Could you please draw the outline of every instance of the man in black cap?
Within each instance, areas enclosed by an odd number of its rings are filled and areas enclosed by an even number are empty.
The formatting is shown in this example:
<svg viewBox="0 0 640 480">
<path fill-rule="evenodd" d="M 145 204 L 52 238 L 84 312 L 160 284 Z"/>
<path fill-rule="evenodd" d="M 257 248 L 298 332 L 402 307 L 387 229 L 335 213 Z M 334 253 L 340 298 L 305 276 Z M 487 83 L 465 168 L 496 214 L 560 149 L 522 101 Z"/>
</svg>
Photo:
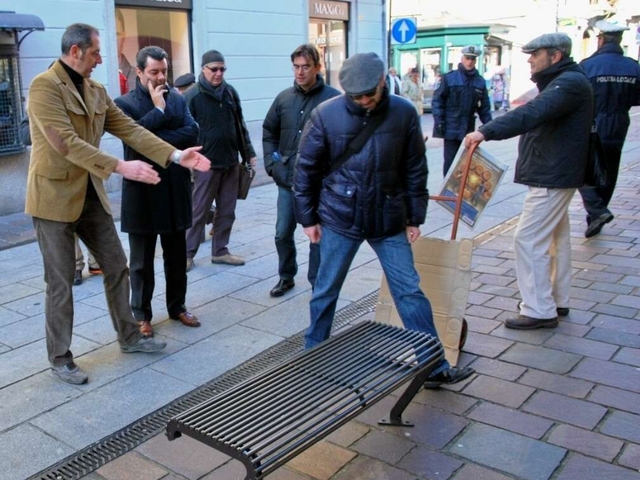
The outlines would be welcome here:
<svg viewBox="0 0 640 480">
<path fill-rule="evenodd" d="M 401 97 L 389 94 L 385 85 L 383 61 L 374 53 L 353 55 L 344 62 L 339 74 L 340 83 L 346 93 L 325 102 L 316 108 L 305 128 L 301 141 L 294 179 L 296 217 L 312 243 L 320 243 L 321 261 L 310 306 L 311 322 L 305 337 L 307 349 L 329 338 L 339 294 L 353 259 L 362 243 L 366 240 L 375 252 L 382 266 L 400 316 L 406 328 L 428 333 L 437 338 L 431 305 L 419 286 L 419 277 L 415 268 L 410 244 L 420 236 L 419 227 L 425 220 L 428 197 L 425 149 L 418 116 L 414 107 Z M 424 385 L 428 388 L 459 382 L 475 372 L 469 366 L 458 370 L 444 359 Z M 360 145 L 349 144 L 355 137 L 361 138 Z"/>
<path fill-rule="evenodd" d="M 453 162 L 465 135 L 475 129 L 476 112 L 483 124 L 492 120 L 491 108 L 485 81 L 475 67 L 480 51 L 478 47 L 471 45 L 463 48 L 461 60 L 457 69 L 449 72 L 441 78 L 441 82 L 434 94 L 432 100 L 432 112 L 434 120 L 433 137 L 444 139 L 444 153 L 443 176 L 446 176 Z"/>
<path fill-rule="evenodd" d="M 282 91 L 275 99 L 263 123 L 263 146 L 265 170 L 274 180 L 278 188 L 277 215 L 275 240 L 279 263 L 278 269 L 279 281 L 269 294 L 273 297 L 280 297 L 295 286 L 294 278 L 297 273 L 296 248 L 294 236 L 297 223 L 294 215 L 292 183 L 295 161 L 302 132 L 314 108 L 324 101 L 340 94 L 338 90 L 327 85 L 320 73 L 322 68 L 319 52 L 314 45 L 306 44 L 298 47 L 291 55 L 292 67 L 294 74 L 294 85 Z M 311 243 L 309 252 L 308 279 L 313 288 L 320 259 L 319 245 Z"/>
<path fill-rule="evenodd" d="M 255 166 L 256 157 L 243 116 L 240 100 L 237 91 L 223 79 L 227 69 L 223 55 L 218 50 L 211 50 L 203 53 L 201 74 L 196 85 L 184 94 L 191 113 L 200 127 L 198 144 L 203 146 L 202 152 L 211 162 L 211 170 L 207 172 L 194 172 L 193 211 L 193 225 L 187 232 L 187 270 L 191 269 L 202 238 L 208 212 L 214 199 L 216 204 L 216 213 L 214 217 L 211 253 L 211 262 L 236 266 L 244 265 L 244 259 L 229 252 L 228 246 L 231 230 L 234 222 L 239 182 L 239 169 L 238 154 L 242 156 L 243 161 Z"/>
<path fill-rule="evenodd" d="M 191 73 L 187 73 L 180 76 L 176 79 L 174 83 L 174 87 L 178 92 L 182 94 L 188 89 L 195 83 L 195 75 Z"/>
<path fill-rule="evenodd" d="M 571 289 L 571 251 L 568 207 L 576 189 L 584 184 L 589 136 L 593 115 L 593 99 L 591 87 L 585 73 L 571 58 L 571 40 L 565 33 L 551 33 L 535 38 L 523 47 L 522 52 L 529 54 L 532 78 L 540 92 L 533 100 L 484 125 L 465 137 L 465 146 L 471 147 L 485 140 L 501 140 L 520 135 L 514 182 L 529 186 L 515 234 L 515 269 L 522 301 L 519 305 L 520 316 L 505 321 L 507 328 L 522 329 L 553 328 L 558 325 L 558 316 L 568 315 Z"/>
<path fill-rule="evenodd" d="M 631 107 L 640 104 L 640 67 L 637 61 L 625 56 L 620 45 L 623 33 L 628 27 L 601 20 L 594 25 L 600 32 L 598 36 L 598 51 L 580 63 L 591 83 L 594 92 L 596 129 L 602 141 L 607 165 L 607 185 L 601 188 L 584 187 L 579 190 L 587 213 L 587 228 L 584 236 L 588 238 L 599 234 L 605 224 L 611 222 L 614 217 L 608 207 L 616 185 L 622 149 L 630 122 L 628 113 Z"/>
</svg>

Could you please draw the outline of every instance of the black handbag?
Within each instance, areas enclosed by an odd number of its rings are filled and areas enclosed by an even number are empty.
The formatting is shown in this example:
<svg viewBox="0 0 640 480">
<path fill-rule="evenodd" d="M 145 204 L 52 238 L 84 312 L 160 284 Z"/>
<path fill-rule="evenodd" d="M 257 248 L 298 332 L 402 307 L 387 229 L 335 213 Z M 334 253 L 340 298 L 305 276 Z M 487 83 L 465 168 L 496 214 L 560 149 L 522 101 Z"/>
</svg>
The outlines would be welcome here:
<svg viewBox="0 0 640 480">
<path fill-rule="evenodd" d="M 604 188 L 607 184 L 607 165 L 605 153 L 601 139 L 594 126 L 590 134 L 587 163 L 587 167 L 585 177 L 585 186 L 599 188 Z"/>
<path fill-rule="evenodd" d="M 239 185 L 237 199 L 243 200 L 247 198 L 251 184 L 255 176 L 255 171 L 250 164 L 246 163 L 239 164 Z"/>
</svg>

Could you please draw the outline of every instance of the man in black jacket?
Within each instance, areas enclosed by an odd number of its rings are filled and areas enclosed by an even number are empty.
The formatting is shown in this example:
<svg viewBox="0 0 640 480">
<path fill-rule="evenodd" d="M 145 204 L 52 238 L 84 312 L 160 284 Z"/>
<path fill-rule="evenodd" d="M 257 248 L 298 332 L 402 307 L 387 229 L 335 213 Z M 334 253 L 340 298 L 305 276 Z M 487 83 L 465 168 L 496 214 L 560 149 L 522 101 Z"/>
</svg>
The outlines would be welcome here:
<svg viewBox="0 0 640 480">
<path fill-rule="evenodd" d="M 167 310 L 170 318 L 181 321 L 187 327 L 198 327 L 201 323 L 185 307 L 187 283 L 186 266 L 186 231 L 191 225 L 191 190 L 190 171 L 173 163 L 167 169 L 160 168 L 124 143 L 125 160 L 144 159 L 159 173 L 161 181 L 154 185 L 123 179 L 121 229 L 129 234 L 130 255 L 131 305 L 134 316 L 139 323 L 141 333 L 145 336 L 152 336 L 152 300 L 155 283 L 154 261 L 157 238 L 159 234 L 163 252 Z M 168 55 L 164 50 L 156 46 L 142 48 L 137 54 L 136 67 L 137 76 L 135 89 L 114 101 L 119 108 L 139 124 L 178 149 L 184 149 L 195 145 L 198 138 L 198 125 L 192 117 L 182 96 L 167 86 Z"/>
<path fill-rule="evenodd" d="M 244 265 L 244 259 L 229 252 L 228 247 L 231 231 L 234 222 L 239 182 L 239 170 L 238 153 L 242 155 L 243 160 L 255 167 L 256 157 L 244 120 L 238 92 L 223 79 L 227 69 L 223 55 L 215 49 L 203 53 L 201 73 L 195 85 L 184 93 L 190 112 L 201 128 L 198 143 L 204 146 L 202 152 L 211 162 L 211 172 L 194 172 L 193 213 L 193 225 L 187 232 L 187 270 L 191 269 L 202 238 L 208 212 L 215 199 L 216 211 L 213 221 L 212 255 L 210 262 L 237 266 Z"/>
<path fill-rule="evenodd" d="M 311 323 L 306 333 L 306 348 L 310 348 L 329 337 L 339 294 L 353 259 L 365 239 L 374 250 L 382 266 L 400 316 L 406 328 L 428 333 L 437 338 L 431 305 L 419 286 L 419 277 L 414 265 L 410 243 L 420 236 L 419 226 L 425 220 L 428 197 L 425 148 L 417 112 L 412 104 L 397 95 L 390 95 L 385 85 L 383 61 L 374 53 L 355 54 L 344 62 L 339 74 L 340 83 L 346 94 L 327 101 L 315 109 L 303 133 L 294 179 L 296 217 L 312 243 L 320 243 L 322 259 L 310 305 Z M 469 367 L 459 369 L 442 360 L 425 384 L 426 389 L 459 382 L 475 372 Z M 358 135 L 368 123 L 376 126 L 360 150 L 348 156 L 342 164 L 335 165 L 352 139 Z"/>
<path fill-rule="evenodd" d="M 514 238 L 516 273 L 522 301 L 519 306 L 521 314 L 516 318 L 506 320 L 506 327 L 520 329 L 553 328 L 558 325 L 558 316 L 568 315 L 571 286 L 571 251 L 568 207 L 576 189 L 584 184 L 589 136 L 593 115 L 593 97 L 591 87 L 585 73 L 571 58 L 571 40 L 565 33 L 551 33 L 535 38 L 521 49 L 529 55 L 532 77 L 540 92 L 538 96 L 526 104 L 484 125 L 465 137 L 465 145 L 469 148 L 485 140 L 499 140 L 521 135 L 515 174 L 515 182 L 529 186 Z"/>
<path fill-rule="evenodd" d="M 321 74 L 320 56 L 316 47 L 310 44 L 305 44 L 298 47 L 291 55 L 292 66 L 295 80 L 293 86 L 284 90 L 276 97 L 263 123 L 263 146 L 265 170 L 273 178 L 278 188 L 277 216 L 275 242 L 279 260 L 279 281 L 269 294 L 273 297 L 280 297 L 295 286 L 294 279 L 298 269 L 294 235 L 296 227 L 296 222 L 294 214 L 292 184 L 294 167 L 300 139 L 303 129 L 315 107 L 324 101 L 340 94 L 339 91 L 325 84 Z M 308 279 L 313 288 L 317 274 L 320 257 L 319 246 L 311 242 L 309 256 Z"/>
</svg>

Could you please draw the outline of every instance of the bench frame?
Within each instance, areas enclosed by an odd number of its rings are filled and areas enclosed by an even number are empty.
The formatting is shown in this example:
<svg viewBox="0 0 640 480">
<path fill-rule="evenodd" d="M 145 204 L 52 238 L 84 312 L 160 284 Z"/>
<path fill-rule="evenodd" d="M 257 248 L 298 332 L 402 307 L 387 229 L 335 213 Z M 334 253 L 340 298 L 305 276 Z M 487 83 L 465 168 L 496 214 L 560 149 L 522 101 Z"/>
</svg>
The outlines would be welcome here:
<svg viewBox="0 0 640 480">
<path fill-rule="evenodd" d="M 170 441 L 185 434 L 242 462 L 247 472 L 245 480 L 260 480 L 385 397 L 410 379 L 410 384 L 398 399 L 387 418 L 381 420 L 379 424 L 405 427 L 413 425 L 402 418 L 402 414 L 435 367 L 444 357 L 444 350 L 438 340 L 427 334 L 403 329 L 389 325 L 366 321 L 350 328 L 311 349 L 306 350 L 244 382 L 172 418 L 167 425 L 167 435 Z"/>
</svg>

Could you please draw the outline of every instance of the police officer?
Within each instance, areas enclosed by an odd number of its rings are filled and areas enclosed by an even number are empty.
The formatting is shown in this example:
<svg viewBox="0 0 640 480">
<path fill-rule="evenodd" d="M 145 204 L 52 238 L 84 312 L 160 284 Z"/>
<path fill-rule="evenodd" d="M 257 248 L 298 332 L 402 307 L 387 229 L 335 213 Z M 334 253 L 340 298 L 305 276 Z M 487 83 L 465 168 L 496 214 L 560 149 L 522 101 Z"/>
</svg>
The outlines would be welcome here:
<svg viewBox="0 0 640 480">
<path fill-rule="evenodd" d="M 480 49 L 475 46 L 467 46 L 462 49 L 462 57 L 457 69 L 451 71 L 442 77 L 441 83 L 435 92 L 432 101 L 432 112 L 434 120 L 434 126 L 433 137 L 438 138 L 444 138 L 444 153 L 443 176 L 446 175 L 466 134 L 475 131 L 475 116 L 477 112 L 483 124 L 492 120 L 491 109 L 485 80 L 475 67 L 477 58 L 480 54 Z"/>
<path fill-rule="evenodd" d="M 636 61 L 623 55 L 623 51 L 620 45 L 623 32 L 629 28 L 604 21 L 598 21 L 595 25 L 600 31 L 598 38 L 598 51 L 580 63 L 591 83 L 594 92 L 596 128 L 602 140 L 607 163 L 607 186 L 600 188 L 584 187 L 579 190 L 587 213 L 587 228 L 584 235 L 588 238 L 599 234 L 605 224 L 613 220 L 614 216 L 608 208 L 616 184 L 622 149 L 630 122 L 628 111 L 633 105 L 640 105 L 640 67 Z"/>
</svg>

